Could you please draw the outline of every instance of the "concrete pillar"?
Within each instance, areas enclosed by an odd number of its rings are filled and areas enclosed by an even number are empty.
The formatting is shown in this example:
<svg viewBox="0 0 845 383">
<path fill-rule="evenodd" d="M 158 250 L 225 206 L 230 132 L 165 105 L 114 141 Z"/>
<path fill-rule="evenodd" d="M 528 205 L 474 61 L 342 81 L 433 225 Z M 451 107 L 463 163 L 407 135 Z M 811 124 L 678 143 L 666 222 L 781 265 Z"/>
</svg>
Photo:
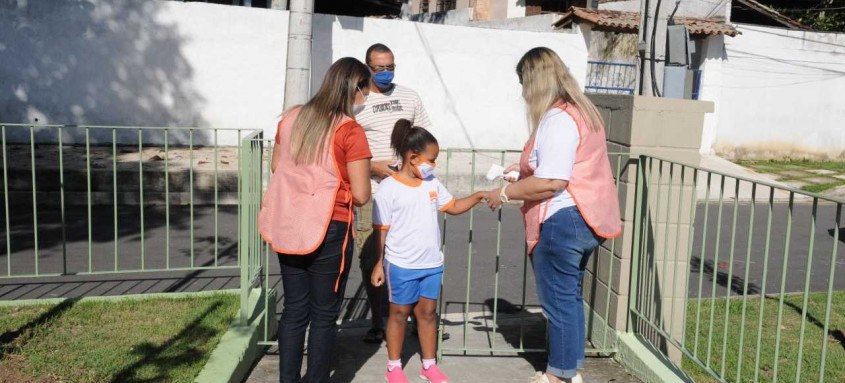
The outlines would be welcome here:
<svg viewBox="0 0 845 383">
<path fill-rule="evenodd" d="M 284 106 L 285 110 L 293 106 L 303 104 L 308 101 L 310 94 L 310 80 L 312 32 L 312 20 L 314 8 L 314 0 L 290 0 L 290 16 L 287 59 Z"/>
<path fill-rule="evenodd" d="M 693 210 L 696 196 L 692 169 L 664 164 L 661 171 L 660 163 L 656 161 L 643 169 L 648 170 L 648 182 L 644 183 L 644 196 L 648 202 L 648 218 L 644 223 L 645 230 L 634 233 L 638 166 L 634 161 L 642 154 L 655 156 L 696 166 L 700 160 L 699 150 L 705 113 L 713 112 L 713 103 L 709 102 L 622 95 L 590 95 L 605 121 L 609 153 L 630 153 L 617 163 L 616 156 L 611 155 L 611 163 L 615 173 L 620 174 L 618 185 L 624 228 L 621 237 L 602 244 L 594 261 L 590 262 L 584 288 L 585 297 L 595 316 L 599 317 L 611 328 L 618 331 L 633 331 L 628 326 L 632 257 L 634 253 L 635 235 L 646 232 L 642 238 L 649 246 L 641 255 L 640 264 L 647 276 L 645 280 L 656 283 L 641 284 L 638 290 L 651 294 L 639 294 L 637 307 L 658 324 L 662 320 L 662 330 L 681 342 L 688 266 L 690 257 L 690 229 L 694 221 Z M 647 338 L 679 364 L 681 353 L 660 337 L 639 326 L 640 333 L 653 335 Z M 607 338 L 593 332 L 594 337 Z"/>
</svg>

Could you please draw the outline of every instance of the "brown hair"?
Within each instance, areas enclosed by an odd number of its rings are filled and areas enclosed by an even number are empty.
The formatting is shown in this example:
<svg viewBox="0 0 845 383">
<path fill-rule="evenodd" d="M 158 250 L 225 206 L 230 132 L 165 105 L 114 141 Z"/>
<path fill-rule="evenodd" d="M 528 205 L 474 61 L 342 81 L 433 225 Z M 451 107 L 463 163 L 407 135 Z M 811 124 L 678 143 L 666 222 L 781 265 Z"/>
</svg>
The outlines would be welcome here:
<svg viewBox="0 0 845 383">
<path fill-rule="evenodd" d="M 321 161 L 334 134 L 334 128 L 344 116 L 353 116 L 353 105 L 356 93 L 369 86 L 370 73 L 367 67 L 356 58 L 346 57 L 338 60 L 330 66 L 317 93 L 302 107 L 292 127 L 290 146 L 290 152 L 296 164 L 311 164 Z"/>
<path fill-rule="evenodd" d="M 414 126 L 408 119 L 399 119 L 395 124 L 391 136 L 391 146 L 399 159 L 404 159 L 404 155 L 410 152 L 418 154 L 424 151 L 427 145 L 432 144 L 438 144 L 438 142 L 432 134 L 422 127 Z"/>
</svg>

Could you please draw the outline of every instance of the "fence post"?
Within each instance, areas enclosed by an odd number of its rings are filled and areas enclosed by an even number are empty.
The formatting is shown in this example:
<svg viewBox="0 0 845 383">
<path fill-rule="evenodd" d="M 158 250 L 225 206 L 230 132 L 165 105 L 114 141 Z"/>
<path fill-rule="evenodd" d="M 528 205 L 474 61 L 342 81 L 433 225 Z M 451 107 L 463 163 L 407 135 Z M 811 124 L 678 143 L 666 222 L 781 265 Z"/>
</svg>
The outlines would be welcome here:
<svg viewBox="0 0 845 383">
<path fill-rule="evenodd" d="M 250 154 L 251 147 L 248 145 L 250 138 L 248 137 L 241 140 L 239 143 L 240 148 L 238 162 L 240 176 L 240 191 L 238 197 L 238 203 L 241 212 L 240 216 L 238 236 L 238 262 L 240 270 L 240 311 L 239 318 L 242 325 L 247 325 L 249 319 L 248 312 L 249 296 L 251 283 L 250 278 L 250 258 L 248 254 L 251 239 L 249 235 L 251 231 L 249 226 L 254 223 L 249 221 L 248 206 L 249 202 L 245 195 L 248 193 L 248 186 L 252 180 L 251 173 L 246 160 L 245 160 Z"/>
<path fill-rule="evenodd" d="M 633 237 L 632 254 L 629 287 L 629 293 L 626 332 L 634 332 L 633 310 L 636 309 L 637 301 L 639 261 L 641 257 L 641 246 L 642 236 L 641 234 L 644 223 L 641 216 L 643 213 L 643 201 L 645 177 L 645 171 L 644 167 L 645 161 L 645 156 L 639 155 L 637 165 L 636 188 L 633 227 Z"/>
</svg>

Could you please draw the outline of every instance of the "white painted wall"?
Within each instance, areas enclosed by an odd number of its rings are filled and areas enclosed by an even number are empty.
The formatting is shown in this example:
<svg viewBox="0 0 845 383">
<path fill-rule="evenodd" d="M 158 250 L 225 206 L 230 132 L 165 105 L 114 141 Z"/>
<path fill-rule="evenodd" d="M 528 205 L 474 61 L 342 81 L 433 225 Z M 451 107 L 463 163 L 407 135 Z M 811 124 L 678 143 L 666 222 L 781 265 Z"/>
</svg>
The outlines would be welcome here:
<svg viewBox="0 0 845 383">
<path fill-rule="evenodd" d="M 394 51 L 396 59 L 396 82 L 412 88 L 419 93 L 432 120 L 434 132 L 443 147 L 520 149 L 528 135 L 521 90 L 515 71 L 516 62 L 528 49 L 539 46 L 547 46 L 559 53 L 572 70 L 575 77 L 583 82 L 586 71 L 587 50 L 582 36 L 573 34 L 524 32 L 407 22 L 397 20 L 365 19 L 339 16 L 315 15 L 312 90 L 319 86 L 323 74 L 333 60 L 349 55 L 363 60 L 367 46 L 377 42 L 385 43 Z"/>
<path fill-rule="evenodd" d="M 223 128 L 263 129 L 269 136 L 275 133 L 275 120 L 282 108 L 285 70 L 288 12 L 284 11 L 170 1 L 100 0 L 40 0 L 23 2 L 14 9 L 0 12 L 0 121 L 8 123 L 38 123 L 149 126 L 188 126 Z M 585 79 L 587 51 L 582 36 L 557 33 L 536 33 L 426 24 L 407 21 L 314 15 L 312 90 L 317 88 L 327 67 L 336 59 L 350 55 L 363 61 L 366 48 L 376 42 L 387 43 L 396 53 L 398 68 L 396 82 L 414 88 L 422 97 L 443 147 L 520 148 L 527 134 L 521 90 L 514 70 L 519 57 L 532 47 L 549 46 L 563 57 L 579 81 Z M 137 131 L 118 134 L 120 143 L 136 143 Z M 195 133 L 195 143 L 213 142 L 209 132 Z M 94 132 L 96 141 L 110 142 L 111 131 Z M 186 134 L 171 136 L 171 143 L 185 142 Z M 234 136 L 222 136 L 220 144 L 235 144 Z M 160 136 L 145 135 L 145 142 L 161 142 Z M 38 136 L 41 141 L 54 141 L 56 137 Z M 65 139 L 80 138 L 81 131 Z"/>
<path fill-rule="evenodd" d="M 97 0 L 38 0 L 14 2 L 0 12 L 0 123 L 41 123 L 158 126 L 187 126 L 254 129 L 264 127 L 279 113 L 283 96 L 288 12 L 173 1 Z M 138 135 L 134 133 L 120 136 L 125 141 Z"/>
<path fill-rule="evenodd" d="M 735 154 L 738 147 L 740 151 L 790 155 L 814 153 L 845 157 L 845 57 L 845 34 L 806 32 L 739 24 L 740 36 L 725 39 L 723 53 L 716 45 L 709 47 L 704 64 L 704 80 L 703 99 L 716 101 L 716 114 L 708 119 L 705 128 L 702 151 L 709 152 L 712 148 L 718 153 Z"/>
</svg>

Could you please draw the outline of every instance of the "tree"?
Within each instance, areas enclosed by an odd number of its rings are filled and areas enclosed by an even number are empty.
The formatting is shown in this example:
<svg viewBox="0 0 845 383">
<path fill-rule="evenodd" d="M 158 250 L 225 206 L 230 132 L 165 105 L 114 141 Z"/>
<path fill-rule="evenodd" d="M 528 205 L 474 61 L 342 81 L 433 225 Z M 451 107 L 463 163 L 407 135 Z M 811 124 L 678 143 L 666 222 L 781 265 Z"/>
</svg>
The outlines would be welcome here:
<svg viewBox="0 0 845 383">
<path fill-rule="evenodd" d="M 811 28 L 819 31 L 838 32 L 845 32 L 845 0 L 761 0 L 760 2 L 776 10 L 782 14 L 795 20 Z"/>
</svg>

